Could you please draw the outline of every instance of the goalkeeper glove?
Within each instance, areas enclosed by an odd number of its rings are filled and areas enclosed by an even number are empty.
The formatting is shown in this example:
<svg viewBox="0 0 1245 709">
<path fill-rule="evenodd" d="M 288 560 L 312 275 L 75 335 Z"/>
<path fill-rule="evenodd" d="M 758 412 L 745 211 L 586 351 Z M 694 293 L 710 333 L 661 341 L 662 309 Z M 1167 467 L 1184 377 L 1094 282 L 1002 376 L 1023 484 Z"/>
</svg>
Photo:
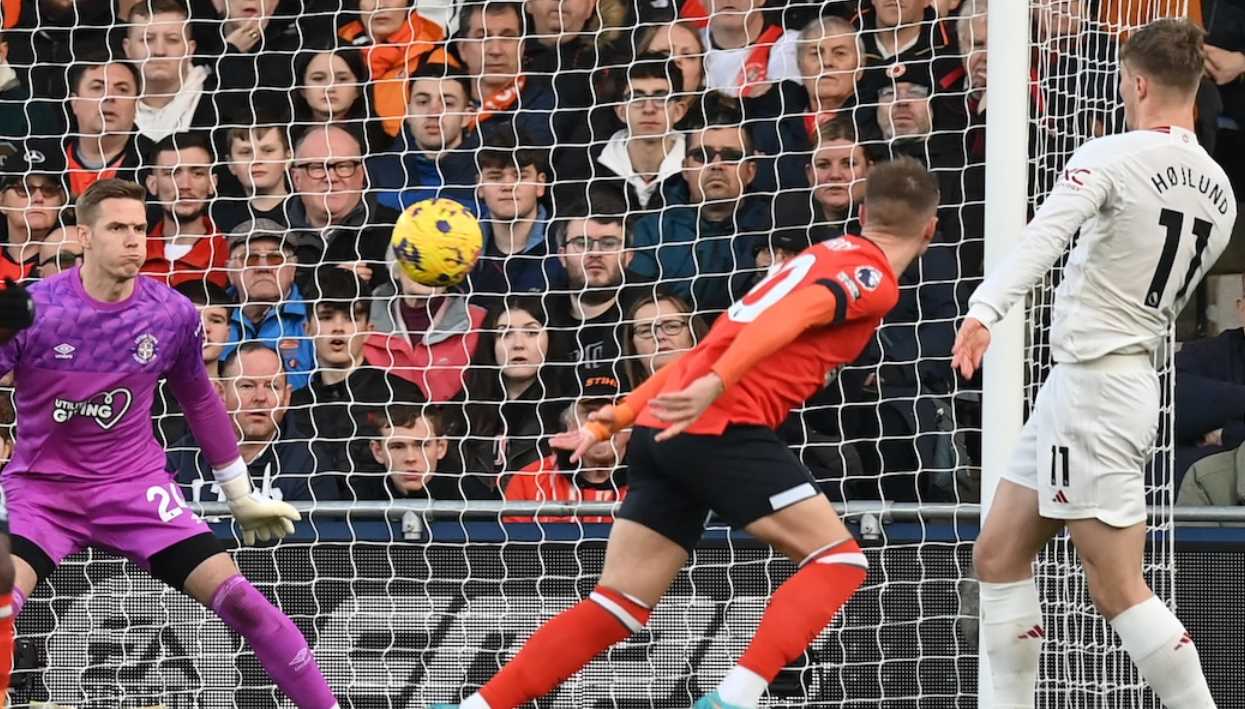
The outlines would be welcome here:
<svg viewBox="0 0 1245 709">
<path fill-rule="evenodd" d="M 294 522 L 301 520 L 301 514 L 290 504 L 276 500 L 258 491 L 253 491 L 248 475 L 244 474 L 217 483 L 224 493 L 232 514 L 242 530 L 244 544 L 253 545 L 257 539 L 265 542 L 271 539 L 281 539 L 294 531 Z"/>
<path fill-rule="evenodd" d="M 19 284 L 7 277 L 4 282 L 5 287 L 0 292 L 0 341 L 6 341 L 14 336 L 17 332 L 30 326 L 34 322 L 35 312 L 35 305 L 28 292 Z"/>
</svg>

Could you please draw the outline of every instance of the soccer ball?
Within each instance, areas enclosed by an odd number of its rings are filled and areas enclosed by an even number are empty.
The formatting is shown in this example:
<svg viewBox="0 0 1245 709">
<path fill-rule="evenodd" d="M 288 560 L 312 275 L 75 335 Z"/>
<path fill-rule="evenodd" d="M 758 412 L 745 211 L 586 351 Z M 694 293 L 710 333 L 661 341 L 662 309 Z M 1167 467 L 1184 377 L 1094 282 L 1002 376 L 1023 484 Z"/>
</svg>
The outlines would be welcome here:
<svg viewBox="0 0 1245 709">
<path fill-rule="evenodd" d="M 460 284 L 474 267 L 483 245 L 483 234 L 478 220 L 461 204 L 453 200 L 439 198 L 420 201 L 407 208 L 399 217 L 392 231 L 391 245 L 399 266 L 413 281 L 427 286 L 444 287 Z"/>
</svg>

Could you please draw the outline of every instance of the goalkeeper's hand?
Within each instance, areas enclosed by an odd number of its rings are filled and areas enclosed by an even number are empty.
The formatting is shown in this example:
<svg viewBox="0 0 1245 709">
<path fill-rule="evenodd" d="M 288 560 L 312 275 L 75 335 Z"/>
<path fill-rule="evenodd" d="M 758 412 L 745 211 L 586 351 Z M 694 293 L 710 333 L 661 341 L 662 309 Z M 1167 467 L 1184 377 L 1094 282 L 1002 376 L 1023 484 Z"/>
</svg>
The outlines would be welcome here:
<svg viewBox="0 0 1245 709">
<path fill-rule="evenodd" d="M 248 476 L 242 474 L 232 479 L 219 483 L 233 516 L 242 530 L 243 542 L 247 545 L 252 545 L 258 540 L 264 542 L 274 539 L 281 539 L 294 532 L 294 522 L 301 520 L 301 514 L 290 504 L 275 500 L 268 496 L 252 489 Z"/>
<path fill-rule="evenodd" d="M 35 308 L 34 303 L 29 294 L 22 286 L 7 277 L 4 282 L 4 288 L 0 292 L 0 344 L 11 340 L 17 333 L 33 324 L 35 315 Z"/>
</svg>

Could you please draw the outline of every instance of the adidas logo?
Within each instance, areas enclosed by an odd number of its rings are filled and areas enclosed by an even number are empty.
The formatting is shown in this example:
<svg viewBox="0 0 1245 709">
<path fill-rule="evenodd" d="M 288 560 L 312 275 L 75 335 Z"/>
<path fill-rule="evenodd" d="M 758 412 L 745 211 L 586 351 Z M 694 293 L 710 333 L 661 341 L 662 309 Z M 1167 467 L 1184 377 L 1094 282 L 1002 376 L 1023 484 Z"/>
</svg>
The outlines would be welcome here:
<svg viewBox="0 0 1245 709">
<path fill-rule="evenodd" d="M 1053 499 L 1054 502 L 1062 504 L 1068 504 L 1069 501 L 1065 494 L 1063 490 L 1058 490 L 1054 496 Z"/>
<path fill-rule="evenodd" d="M 1017 636 L 1017 640 L 1036 639 L 1041 639 L 1045 637 L 1045 633 L 1043 627 L 1040 625 L 1035 625 L 1023 634 Z"/>
<path fill-rule="evenodd" d="M 1190 634 L 1186 631 L 1182 636 L 1173 649 L 1173 652 L 1178 651 L 1184 647 L 1192 645 L 1193 641 Z"/>
</svg>

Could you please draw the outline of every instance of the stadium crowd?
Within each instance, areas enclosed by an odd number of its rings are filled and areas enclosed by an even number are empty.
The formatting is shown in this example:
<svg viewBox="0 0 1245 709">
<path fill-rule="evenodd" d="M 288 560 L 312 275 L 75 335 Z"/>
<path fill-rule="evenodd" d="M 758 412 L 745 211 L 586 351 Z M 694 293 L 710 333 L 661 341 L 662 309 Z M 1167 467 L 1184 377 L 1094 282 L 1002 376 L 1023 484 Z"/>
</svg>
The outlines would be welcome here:
<svg viewBox="0 0 1245 709">
<path fill-rule="evenodd" d="M 835 499 L 972 500 L 980 408 L 976 382 L 957 381 L 948 364 L 955 325 L 982 273 L 985 164 L 987 0 L 851 0 L 811 3 L 752 0 L 465 0 L 436 20 L 403 0 L 2 0 L 0 15 L 0 278 L 45 279 L 80 262 L 73 200 L 98 178 L 121 177 L 143 184 L 150 197 L 146 274 L 175 286 L 202 311 L 205 361 L 233 418 L 255 486 L 288 501 L 431 499 L 614 500 L 625 494 L 625 433 L 594 448 L 580 467 L 549 448 L 547 440 L 636 385 L 701 338 L 712 321 L 775 264 L 818 242 L 858 230 L 863 182 L 873 164 L 897 155 L 915 156 L 940 179 L 942 203 L 937 243 L 902 276 L 903 297 L 862 359 L 832 377 L 806 410 L 794 412 L 783 433 Z M 1051 179 L 1078 140 L 1120 129 L 1113 64 L 1117 39 L 1109 0 L 1044 0 L 1035 14 L 1032 143 L 1044 146 L 1033 177 Z M 434 196 L 460 201 L 482 220 L 486 248 L 466 283 L 448 290 L 419 285 L 394 264 L 388 237 L 401 209 Z M 1245 66 L 1245 20 L 1214 30 L 1199 137 L 1213 147 L 1218 123 L 1245 125 L 1238 97 Z M 182 421 L 176 400 L 166 395 L 152 414 L 172 471 L 191 500 L 216 500 L 207 464 Z M 1240 434 L 1243 410 L 1218 443 Z"/>
</svg>

